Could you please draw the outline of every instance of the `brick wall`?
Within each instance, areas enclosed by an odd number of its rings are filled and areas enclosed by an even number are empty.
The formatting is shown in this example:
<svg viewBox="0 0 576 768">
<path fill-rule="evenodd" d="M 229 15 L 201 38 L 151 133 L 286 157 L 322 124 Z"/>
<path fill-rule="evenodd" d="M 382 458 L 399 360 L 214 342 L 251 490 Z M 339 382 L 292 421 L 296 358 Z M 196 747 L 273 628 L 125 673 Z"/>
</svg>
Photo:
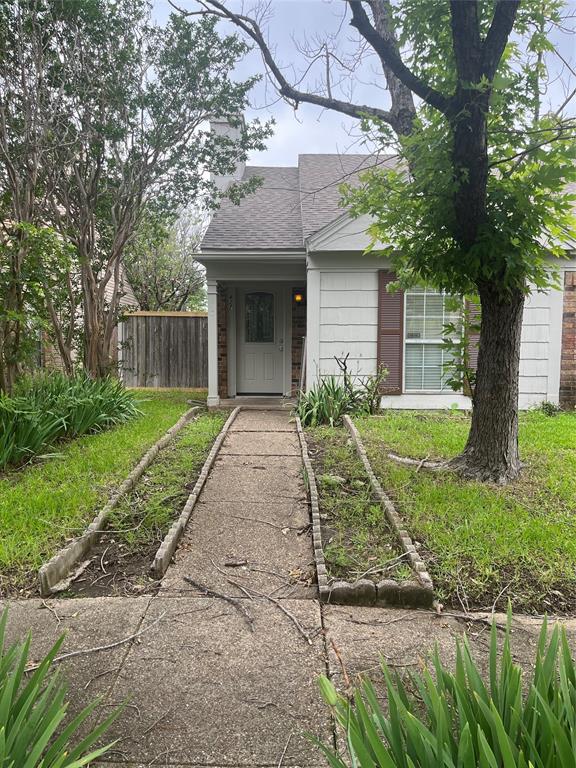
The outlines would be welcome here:
<svg viewBox="0 0 576 768">
<path fill-rule="evenodd" d="M 303 339 L 306 335 L 306 300 L 299 304 L 294 301 L 293 297 L 296 292 L 301 293 L 305 298 L 306 294 L 305 289 L 294 289 L 291 293 L 292 315 L 292 354 L 291 377 L 291 393 L 293 397 L 299 392 L 301 371 L 303 343 Z"/>
<path fill-rule="evenodd" d="M 574 409 L 576 405 L 576 271 L 565 272 L 562 343 L 560 387 L 560 405 L 566 409 Z"/>
<path fill-rule="evenodd" d="M 228 294 L 226 289 L 219 287 L 218 291 L 217 312 L 218 340 L 218 392 L 220 397 L 224 398 L 228 398 L 228 369 L 227 346 L 227 327 L 228 305 Z"/>
</svg>

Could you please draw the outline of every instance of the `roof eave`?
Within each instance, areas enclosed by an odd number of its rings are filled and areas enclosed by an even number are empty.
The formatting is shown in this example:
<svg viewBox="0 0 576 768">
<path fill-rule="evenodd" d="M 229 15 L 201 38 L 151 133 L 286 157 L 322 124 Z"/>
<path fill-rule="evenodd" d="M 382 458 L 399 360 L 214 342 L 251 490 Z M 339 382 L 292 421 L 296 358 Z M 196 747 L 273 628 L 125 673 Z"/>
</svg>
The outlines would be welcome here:
<svg viewBox="0 0 576 768">
<path fill-rule="evenodd" d="M 248 259 L 258 261 L 264 261 L 268 260 L 277 261 L 296 261 L 305 260 L 307 251 L 303 248 L 299 249 L 259 249 L 255 248 L 237 249 L 213 249 L 205 248 L 200 253 L 194 254 L 194 258 L 201 263 L 208 261 L 214 261 L 234 259 Z"/>
</svg>

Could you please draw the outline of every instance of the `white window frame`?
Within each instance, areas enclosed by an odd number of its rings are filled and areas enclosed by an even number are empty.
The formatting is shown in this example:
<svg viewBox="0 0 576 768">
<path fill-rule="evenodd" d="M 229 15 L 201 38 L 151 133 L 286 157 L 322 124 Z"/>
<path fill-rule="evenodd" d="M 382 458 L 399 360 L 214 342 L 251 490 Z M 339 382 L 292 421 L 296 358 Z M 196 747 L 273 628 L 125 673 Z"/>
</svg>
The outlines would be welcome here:
<svg viewBox="0 0 576 768">
<path fill-rule="evenodd" d="M 402 367 L 402 392 L 406 394 L 443 394 L 447 392 L 453 391 L 450 387 L 446 387 L 439 389 L 412 389 L 408 390 L 406 387 L 406 344 L 433 345 L 437 346 L 443 339 L 438 340 L 434 339 L 407 339 L 407 304 L 406 297 L 410 292 L 410 288 L 404 292 L 403 309 L 403 353 L 402 358 L 403 362 Z M 455 297 L 445 291 L 440 291 L 435 293 L 444 297 Z M 464 305 L 464 300 L 460 298 L 461 308 L 460 312 L 462 320 Z M 445 319 L 445 310 L 443 305 L 443 322 Z M 444 362 L 442 365 L 442 373 L 444 373 Z M 461 334 L 463 335 L 464 329 L 462 328 Z M 424 311 L 424 322 L 426 316 Z"/>
</svg>

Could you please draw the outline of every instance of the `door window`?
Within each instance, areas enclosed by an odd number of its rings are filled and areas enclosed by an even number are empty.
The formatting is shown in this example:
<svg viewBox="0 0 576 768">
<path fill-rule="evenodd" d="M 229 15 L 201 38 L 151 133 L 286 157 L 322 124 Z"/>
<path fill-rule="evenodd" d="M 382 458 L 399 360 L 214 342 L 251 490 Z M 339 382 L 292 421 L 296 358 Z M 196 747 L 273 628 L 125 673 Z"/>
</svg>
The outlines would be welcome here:
<svg viewBox="0 0 576 768">
<path fill-rule="evenodd" d="M 245 300 L 245 339 L 247 343 L 274 343 L 274 294 L 263 292 L 246 293 Z"/>
</svg>

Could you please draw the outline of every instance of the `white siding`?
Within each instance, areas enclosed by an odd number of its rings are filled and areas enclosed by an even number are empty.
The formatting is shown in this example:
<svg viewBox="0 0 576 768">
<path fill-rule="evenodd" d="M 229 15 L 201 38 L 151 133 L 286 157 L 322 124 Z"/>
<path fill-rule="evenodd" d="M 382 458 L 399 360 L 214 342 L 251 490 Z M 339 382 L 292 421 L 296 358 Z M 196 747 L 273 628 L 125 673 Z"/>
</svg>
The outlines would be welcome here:
<svg viewBox="0 0 576 768">
<path fill-rule="evenodd" d="M 561 291 L 551 290 L 544 293 L 533 293 L 527 298 L 525 306 L 521 342 L 520 379 L 519 378 L 520 408 L 526 408 L 546 400 L 558 403 L 562 309 L 563 295 Z"/>
<path fill-rule="evenodd" d="M 319 345 L 320 375 L 337 375 L 340 371 L 334 358 L 349 354 L 348 366 L 351 373 L 361 375 L 372 373 L 376 371 L 377 318 L 378 296 L 377 271 L 331 270 L 327 269 L 320 272 Z"/>
<path fill-rule="evenodd" d="M 357 254 L 309 254 L 308 279 L 313 275 L 314 290 L 309 293 L 308 335 L 312 342 L 308 359 L 309 385 L 313 383 L 317 375 L 338 375 L 340 371 L 334 359 L 349 354 L 348 365 L 351 372 L 360 375 L 374 373 L 376 369 L 377 347 L 378 269 L 386 269 L 386 263 L 375 258 L 361 257 Z M 553 290 L 546 293 L 535 293 L 526 300 L 521 343 L 520 383 L 520 408 L 526 408 L 545 400 L 558 401 L 562 312 L 562 291 Z M 454 393 L 420 395 L 416 393 L 386 398 L 387 407 L 426 408 L 445 408 L 456 404 L 460 407 L 470 407 L 469 399 Z M 317 304 L 310 308 L 310 303 L 316 299 Z"/>
</svg>

